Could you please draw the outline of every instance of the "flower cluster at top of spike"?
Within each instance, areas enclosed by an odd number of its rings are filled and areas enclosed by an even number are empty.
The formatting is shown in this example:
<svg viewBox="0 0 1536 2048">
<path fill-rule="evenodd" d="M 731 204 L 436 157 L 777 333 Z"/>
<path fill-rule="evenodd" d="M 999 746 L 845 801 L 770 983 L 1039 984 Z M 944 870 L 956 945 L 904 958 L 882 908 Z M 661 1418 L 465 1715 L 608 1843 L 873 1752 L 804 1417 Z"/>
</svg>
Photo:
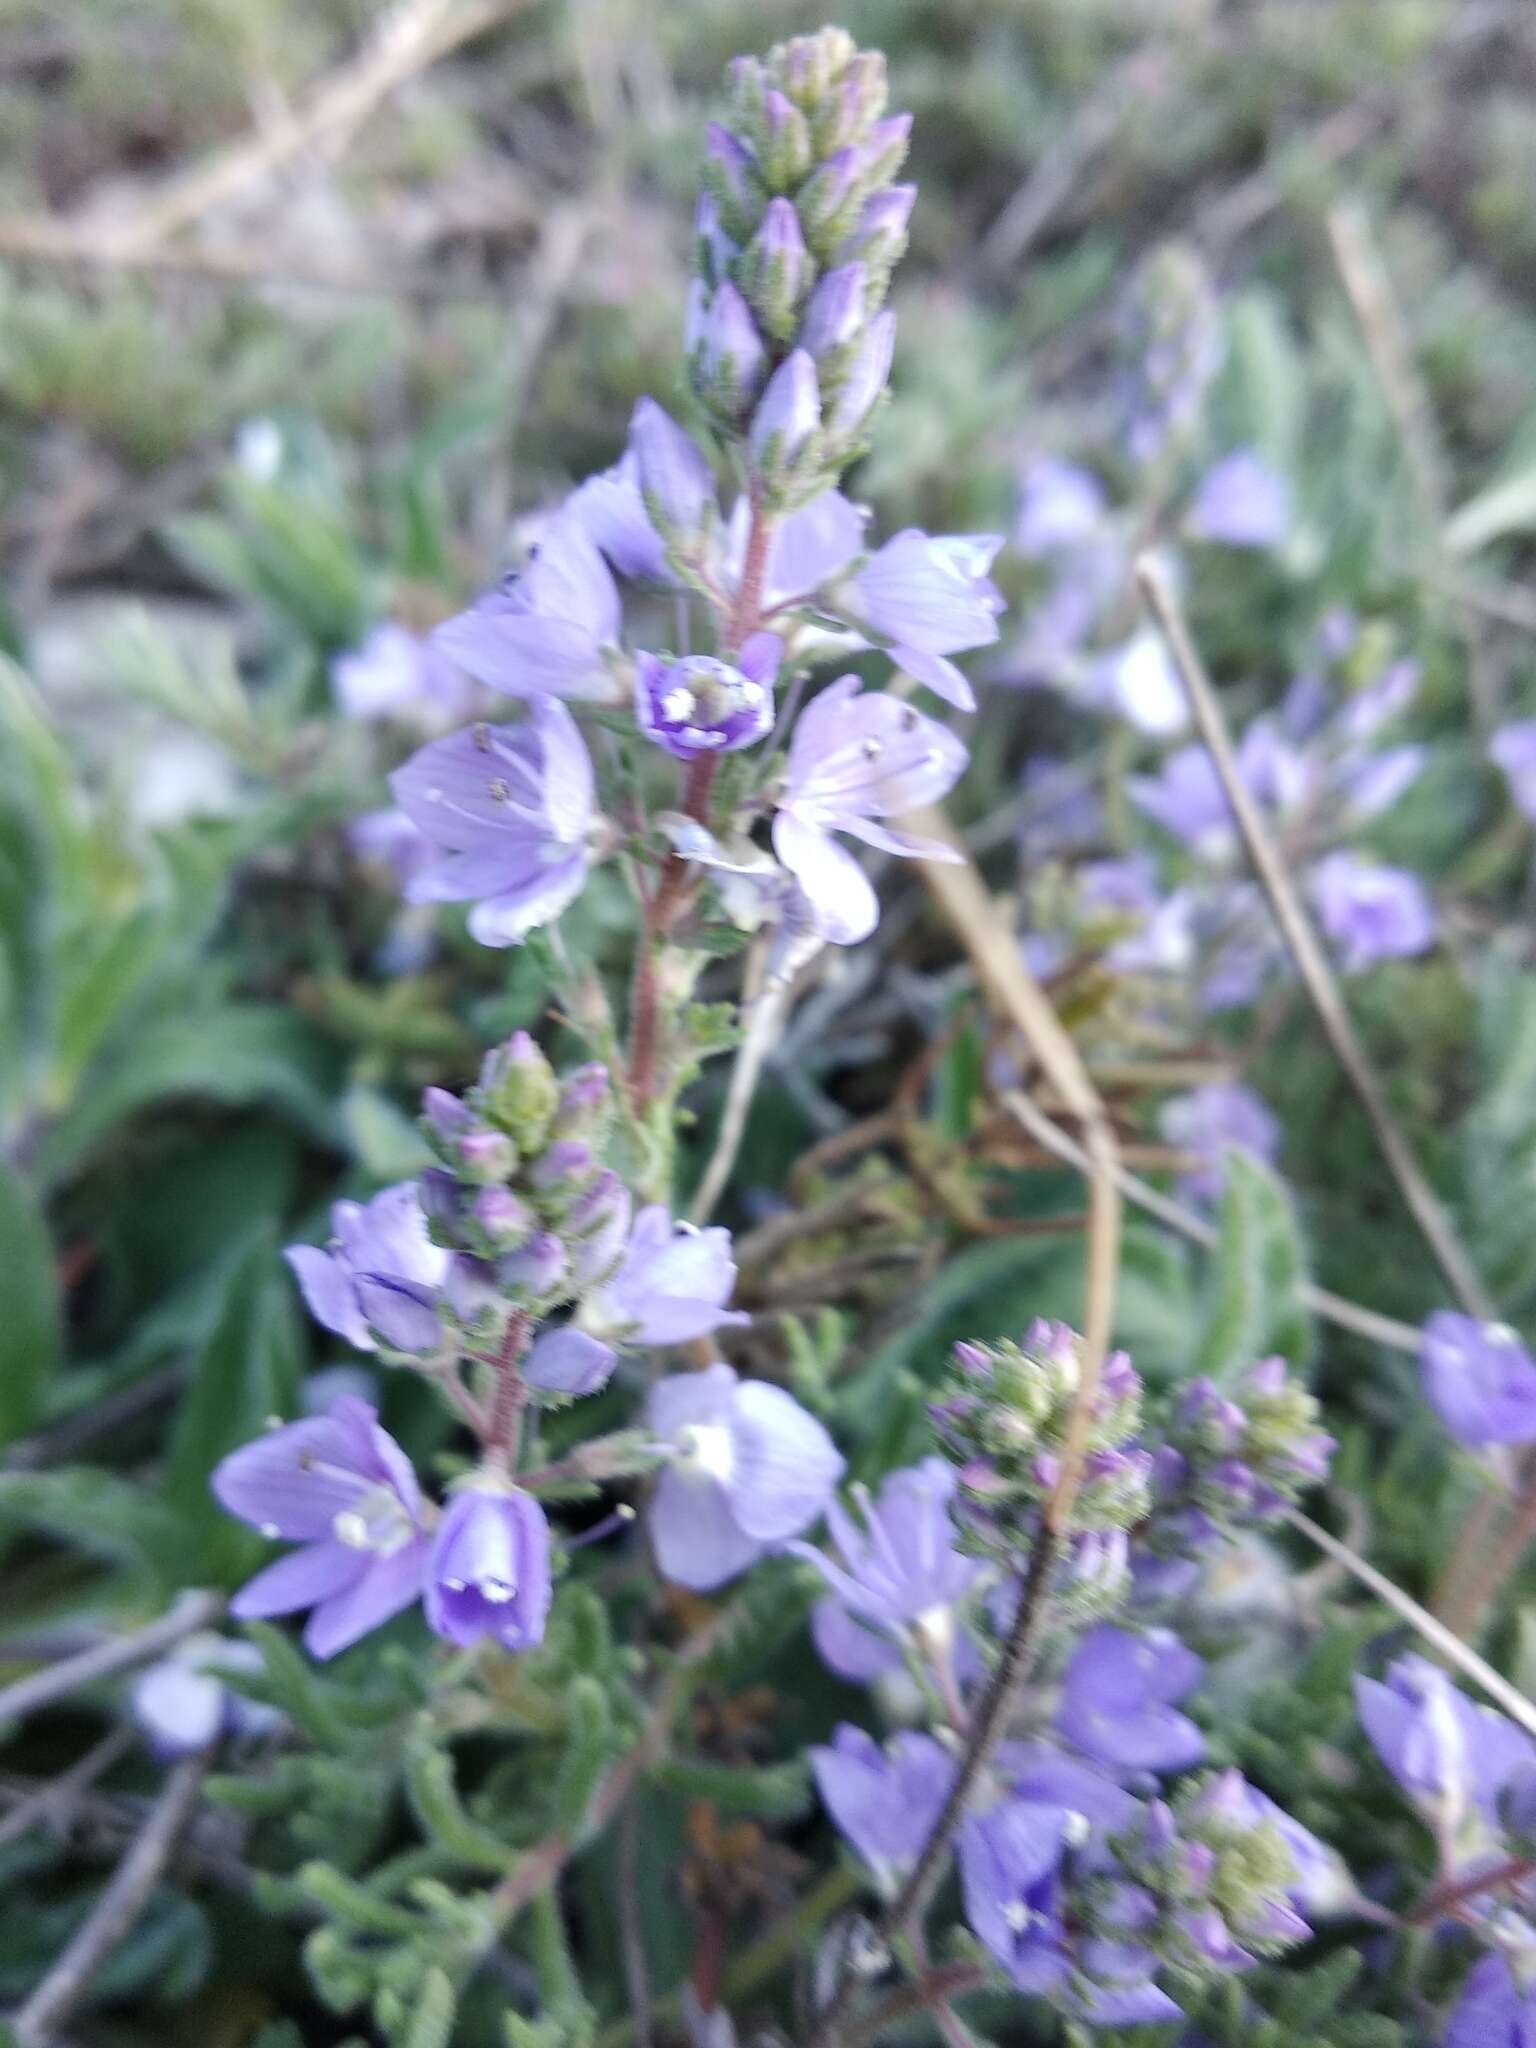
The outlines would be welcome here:
<svg viewBox="0 0 1536 2048">
<path fill-rule="evenodd" d="M 832 651 L 878 648 L 944 702 L 969 710 L 975 700 L 955 655 L 996 641 L 1002 601 L 988 574 L 1001 537 L 903 532 L 878 545 L 837 483 L 864 446 L 890 372 L 896 320 L 882 302 L 905 241 L 915 188 L 893 182 L 906 152 L 910 117 L 887 112 L 884 60 L 830 28 L 733 66 L 731 121 L 709 127 L 684 349 L 700 435 L 649 396 L 636 405 L 624 454 L 543 518 L 527 562 L 423 640 L 390 628 L 336 667 L 336 689 L 358 715 L 407 718 L 424 709 L 429 726 L 478 708 L 483 721 L 428 742 L 390 778 L 396 810 L 364 821 L 358 845 L 389 860 L 414 903 L 467 902 L 471 934 L 490 947 L 516 944 L 571 906 L 596 863 L 623 851 L 646 868 L 681 860 L 704 915 L 779 934 L 777 961 L 867 937 L 879 914 L 874 894 L 845 838 L 891 853 L 947 855 L 887 821 L 945 796 L 967 763 L 964 745 L 927 712 L 842 677 L 785 727 L 812 665 Z M 677 807 L 648 805 L 654 829 L 635 831 L 635 789 L 596 770 L 583 721 L 617 714 L 683 767 Z M 482 717 L 495 692 L 524 702 L 521 722 L 495 725 Z M 718 760 L 744 757 L 716 787 Z M 721 503 L 722 470 L 735 496 Z"/>
<path fill-rule="evenodd" d="M 830 29 L 777 46 L 764 60 L 739 57 L 731 68 L 733 99 L 731 125 L 711 124 L 696 229 L 696 274 L 690 291 L 685 346 L 693 392 L 726 436 L 744 437 L 748 485 L 770 507 L 787 509 L 828 488 L 862 449 L 870 416 L 884 391 L 894 344 L 894 317 L 882 308 L 891 273 L 904 248 L 916 188 L 893 183 L 907 153 L 911 116 L 887 113 L 886 65 L 878 52 L 860 52 L 844 30 Z"/>
</svg>

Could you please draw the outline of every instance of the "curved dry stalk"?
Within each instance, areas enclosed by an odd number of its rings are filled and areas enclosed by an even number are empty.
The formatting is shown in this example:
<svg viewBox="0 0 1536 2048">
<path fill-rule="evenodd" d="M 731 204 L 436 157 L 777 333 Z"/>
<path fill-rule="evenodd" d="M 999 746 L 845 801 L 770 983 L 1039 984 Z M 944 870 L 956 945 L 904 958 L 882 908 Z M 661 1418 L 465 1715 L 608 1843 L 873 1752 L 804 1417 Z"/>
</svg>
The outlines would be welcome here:
<svg viewBox="0 0 1536 2048">
<path fill-rule="evenodd" d="M 47 2048 L 58 2039 L 68 2015 L 88 1991 L 90 1982 L 138 1920 L 180 1836 L 191 1819 L 212 1757 L 211 1749 L 184 1759 L 172 1770 L 143 1827 L 103 1889 L 92 1910 L 43 1979 L 13 2017 L 10 2028 L 20 2048 Z"/>
<path fill-rule="evenodd" d="M 1506 1714 L 1531 1734 L 1536 1736 L 1536 1705 L 1456 1634 L 1347 1545 L 1298 1510 L 1287 1509 L 1284 1518 L 1320 1550 L 1340 1565 L 1410 1624 L 1441 1657 L 1475 1682 Z"/>
<path fill-rule="evenodd" d="M 1308 1283 L 1300 1291 L 1305 1305 L 1320 1317 L 1377 1343 L 1416 1356 L 1422 1342 L 1417 1328 Z M 1192 1242 L 1212 1250 L 1219 1237 L 1214 1225 L 1121 1166 L 1116 1168 L 1115 1179 L 1126 1200 Z M 1087 1173 L 1092 1165 L 1085 1150 L 1071 1135 L 1054 1122 L 1020 1089 L 1002 1091 L 1001 1103 L 1035 1142 L 1069 1165 Z"/>
<path fill-rule="evenodd" d="M 0 1691 L 0 1726 L 91 1684 L 160 1655 L 187 1636 L 215 1621 L 224 1609 L 223 1597 L 211 1592 L 194 1590 L 183 1593 L 165 1614 L 126 1636 L 114 1637 L 36 1672 Z"/>
<path fill-rule="evenodd" d="M 1137 580 L 1183 683 L 1196 727 L 1218 776 L 1250 860 L 1324 1032 L 1362 1108 L 1385 1161 L 1410 1212 L 1452 1290 L 1466 1312 L 1484 1321 L 1497 1319 L 1497 1308 L 1389 1109 L 1375 1071 L 1359 1039 L 1326 956 L 1279 853 L 1242 778 L 1223 713 L 1193 643 L 1177 599 L 1161 564 L 1142 556 L 1136 567 Z"/>
</svg>

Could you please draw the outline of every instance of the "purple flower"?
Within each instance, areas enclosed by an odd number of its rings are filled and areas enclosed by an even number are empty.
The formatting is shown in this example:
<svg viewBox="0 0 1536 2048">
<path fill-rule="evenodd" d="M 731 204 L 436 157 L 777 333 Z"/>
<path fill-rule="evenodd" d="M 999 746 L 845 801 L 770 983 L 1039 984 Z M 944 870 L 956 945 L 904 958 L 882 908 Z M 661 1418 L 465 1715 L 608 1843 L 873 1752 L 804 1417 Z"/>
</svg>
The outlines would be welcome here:
<svg viewBox="0 0 1536 2048">
<path fill-rule="evenodd" d="M 873 1872 L 880 1889 L 889 1896 L 911 1868 L 939 1816 L 954 1777 L 954 1762 L 931 1736 L 918 1733 L 899 1733 L 882 1749 L 866 1731 L 846 1723 L 835 1729 L 831 1745 L 811 1747 L 808 1754 L 819 1795 L 841 1834 Z"/>
<path fill-rule="evenodd" d="M 639 463 L 632 443 L 613 468 L 589 477 L 568 499 L 566 506 L 619 575 L 662 585 L 674 580 L 668 565 L 665 545 L 649 519 L 641 492 Z"/>
<path fill-rule="evenodd" d="M 865 562 L 836 593 L 836 607 L 857 627 L 888 645 L 895 663 L 963 711 L 974 709 L 974 692 L 947 655 L 996 642 L 1003 601 L 988 572 L 1003 540 L 997 535 L 930 536 L 915 527 L 897 534 Z"/>
<path fill-rule="evenodd" d="M 169 1656 L 143 1669 L 134 1680 L 129 1697 L 133 1716 L 157 1758 L 167 1760 L 200 1752 L 225 1736 L 258 1736 L 275 1727 L 282 1718 L 277 1709 L 249 1699 L 228 1687 L 220 1673 L 221 1668 L 257 1674 L 264 1670 L 264 1658 L 254 1644 L 202 1631 L 180 1643 Z"/>
<path fill-rule="evenodd" d="M 679 759 L 690 760 L 701 753 L 732 751 L 756 743 L 772 729 L 775 716 L 773 685 L 783 644 L 776 635 L 762 631 L 748 639 L 736 666 L 713 656 L 698 655 L 669 660 L 642 651 L 635 655 L 635 696 L 637 720 L 644 734 Z"/>
<path fill-rule="evenodd" d="M 873 1633 L 838 1599 L 829 1595 L 813 1603 L 810 1616 L 810 1628 L 813 1644 L 825 1667 L 851 1684 L 870 1685 L 905 1668 L 901 1651 L 890 1637 Z"/>
<path fill-rule="evenodd" d="M 862 1515 L 862 1526 L 834 1500 L 827 1507 L 827 1522 L 841 1562 L 803 1544 L 796 1550 L 815 1564 L 847 1612 L 877 1629 L 898 1635 L 915 1626 L 946 1648 L 954 1632 L 954 1612 L 977 1578 L 980 1561 L 962 1556 L 956 1545 L 949 1507 L 957 1484 L 952 1466 L 933 1456 L 916 1466 L 892 1472 L 882 1483 L 875 1501 L 862 1486 L 854 1490 Z"/>
<path fill-rule="evenodd" d="M 1049 559 L 1097 537 L 1104 527 L 1106 508 L 1103 488 L 1096 476 L 1081 466 L 1044 452 L 1030 457 L 1020 475 L 1020 498 L 1014 540 L 1019 551 L 1032 559 Z"/>
<path fill-rule="evenodd" d="M 741 1381 L 731 1367 L 718 1363 L 706 1369 L 663 1379 L 652 1388 L 646 1413 L 667 1462 L 656 1480 L 648 1522 L 659 1570 L 670 1580 L 701 1592 L 720 1585 L 766 1554 L 804 1532 L 825 1509 L 845 1465 L 823 1426 L 783 1390 L 760 1380 Z"/>
<path fill-rule="evenodd" d="M 1483 1955 L 1470 1972 L 1444 2038 L 1444 2048 L 1536 2048 L 1536 1981 L 1521 1981 L 1505 1954 Z"/>
<path fill-rule="evenodd" d="M 1082 1638 L 1067 1668 L 1055 1720 L 1058 1731 L 1082 1753 L 1120 1774 L 1181 1770 L 1198 1761 L 1205 1752 L 1200 1730 L 1173 1705 L 1199 1681 L 1204 1662 L 1165 1629 L 1137 1635 L 1103 1624 Z"/>
<path fill-rule="evenodd" d="M 666 541 L 685 547 L 698 545 L 717 518 L 715 478 L 706 459 L 694 440 L 653 399 L 641 398 L 631 417 L 629 447 L 635 456 L 641 500 L 656 531 Z"/>
<path fill-rule="evenodd" d="M 1326 856 L 1311 873 L 1311 889 L 1323 929 L 1339 950 L 1343 967 L 1350 972 L 1361 971 L 1383 959 L 1419 956 L 1435 944 L 1436 920 L 1428 895 L 1420 879 L 1408 870 L 1378 863 L 1342 848 Z"/>
<path fill-rule="evenodd" d="M 1490 1828 L 1497 1827 L 1499 1796 L 1515 1778 L 1536 1767 L 1536 1743 L 1512 1722 L 1494 1710 L 1478 1707 L 1456 1688 L 1444 1671 L 1414 1653 L 1396 1660 L 1382 1682 L 1361 1677 L 1355 1679 L 1356 1704 L 1361 1724 L 1383 1764 L 1443 1839 L 1451 1841 L 1473 1815 Z"/>
<path fill-rule="evenodd" d="M 1456 1312 L 1439 1310 L 1426 1321 L 1421 1338 L 1420 1365 L 1424 1395 L 1448 1430 L 1462 1443 L 1475 1447 L 1536 1441 L 1536 1362 L 1508 1326 L 1485 1322 Z"/>
<path fill-rule="evenodd" d="M 522 1373 L 528 1384 L 543 1392 L 572 1397 L 587 1396 L 600 1390 L 611 1376 L 618 1357 L 614 1347 L 570 1324 L 541 1333 L 522 1362 Z"/>
<path fill-rule="evenodd" d="M 468 712 L 472 693 L 461 674 L 431 643 L 394 622 L 385 622 L 374 628 L 358 646 L 332 659 L 330 680 L 339 707 L 347 716 L 362 720 L 403 716 L 434 710 L 451 717 Z"/>
<path fill-rule="evenodd" d="M 1514 803 L 1527 818 L 1536 820 L 1536 719 L 1513 722 L 1499 729 L 1493 736 L 1489 746 L 1490 757 L 1506 777 Z"/>
<path fill-rule="evenodd" d="M 464 1648 L 488 1636 L 505 1649 L 521 1652 L 541 1641 L 552 1594 L 549 1529 L 542 1509 L 529 1494 L 475 1479 L 458 1488 L 449 1499 L 434 1535 L 424 1601 L 428 1622 L 435 1633 Z"/>
<path fill-rule="evenodd" d="M 1170 1145 L 1195 1157 L 1196 1166 L 1182 1174 L 1177 1185 L 1186 1199 L 1207 1206 L 1219 1201 L 1225 1181 L 1225 1153 L 1235 1149 L 1270 1164 L 1278 1157 L 1281 1134 L 1277 1120 L 1255 1091 L 1237 1082 L 1212 1082 L 1165 1103 L 1160 1119 L 1161 1134 Z"/>
<path fill-rule="evenodd" d="M 414 1602 L 422 1590 L 428 1552 L 419 1487 L 409 1461 L 368 1404 L 343 1396 L 327 1414 L 280 1427 L 225 1457 L 211 1475 L 212 1490 L 224 1509 L 267 1535 L 302 1546 L 264 1569 L 235 1595 L 229 1611 L 239 1619 L 257 1619 L 313 1608 L 303 1639 L 314 1657 L 328 1659 Z"/>
<path fill-rule="evenodd" d="M 416 1353 L 433 1351 L 441 1340 L 437 1303 L 450 1263 L 450 1254 L 430 1241 L 415 1182 L 403 1182 L 385 1190 L 364 1205 L 351 1201 L 336 1202 L 331 1211 L 332 1238 L 328 1249 L 302 1245 L 289 1247 L 284 1255 L 316 1320 L 360 1349 L 375 1350 L 380 1342 L 390 1349 Z"/>
<path fill-rule="evenodd" d="M 1132 802 L 1152 821 L 1202 859 L 1214 862 L 1230 859 L 1236 847 L 1236 829 L 1220 779 L 1203 745 L 1193 744 L 1174 751 L 1163 762 L 1156 776 L 1131 776 L 1125 785 Z"/>
<path fill-rule="evenodd" d="M 620 638 L 619 596 L 610 571 L 577 508 L 569 505 L 550 520 L 527 567 L 483 595 L 470 608 L 436 628 L 433 644 L 479 681 L 511 695 L 611 700 L 615 690 L 605 654 Z"/>
<path fill-rule="evenodd" d="M 617 1343 L 651 1345 L 684 1343 L 726 1325 L 747 1324 L 749 1316 L 726 1307 L 736 1279 L 729 1229 L 718 1226 L 703 1229 L 673 1220 L 664 1205 L 644 1207 L 635 1217 L 621 1260 L 583 1307 L 583 1323 Z"/>
<path fill-rule="evenodd" d="M 1197 539 L 1239 547 L 1262 549 L 1280 546 L 1288 535 L 1291 519 L 1290 495 L 1285 480 L 1251 448 L 1237 450 L 1218 461 L 1201 479 L 1188 516 L 1189 531 Z"/>
<path fill-rule="evenodd" d="M 863 550 L 866 514 L 838 492 L 830 489 L 774 524 L 764 576 L 763 609 L 770 612 L 806 598 L 839 575 Z M 749 504 L 743 496 L 733 510 L 727 539 L 731 586 L 739 585 L 749 523 Z"/>
<path fill-rule="evenodd" d="M 520 726 L 472 726 L 422 749 L 390 778 L 391 789 L 401 808 L 433 843 L 441 857 L 409 884 L 410 899 L 421 902 L 474 900 L 468 929 L 483 944 L 497 947 L 520 944 L 530 930 L 558 916 L 581 890 L 587 874 L 588 845 L 595 821 L 593 773 L 588 752 L 569 710 L 553 697 L 537 697 Z"/>
<path fill-rule="evenodd" d="M 944 859 L 954 855 L 942 842 L 921 840 L 875 822 L 940 799 L 952 787 L 967 763 L 966 749 L 954 735 L 897 698 L 861 692 L 858 678 L 850 674 L 833 683 L 814 700 L 797 721 L 789 749 L 787 783 L 773 827 L 774 850 L 808 897 L 825 937 L 842 945 L 867 937 L 879 919 L 874 889 L 858 864 L 830 835 L 842 831 L 890 853 Z"/>
<path fill-rule="evenodd" d="M 1066 1841 L 1067 1815 L 1062 1808 L 1012 1799 L 968 1819 L 959 1832 L 958 1849 L 965 1914 L 970 1927 L 1021 1991 L 1040 1993 L 1055 1988 L 1067 1969 L 1059 1871 Z"/>
<path fill-rule="evenodd" d="M 1340 1907 L 1354 1892 L 1347 1870 L 1338 1854 L 1259 1788 L 1242 1778 L 1233 1803 L 1239 1817 L 1255 1826 L 1268 1823 L 1280 1836 L 1291 1856 L 1293 1877 L 1286 1894 L 1299 1910 L 1315 1915 Z"/>
<path fill-rule="evenodd" d="M 347 843 L 360 862 L 377 864 L 388 871 L 397 886 L 403 890 L 435 857 L 434 847 L 402 810 L 392 806 L 364 813 L 352 820 L 346 831 Z"/>
</svg>

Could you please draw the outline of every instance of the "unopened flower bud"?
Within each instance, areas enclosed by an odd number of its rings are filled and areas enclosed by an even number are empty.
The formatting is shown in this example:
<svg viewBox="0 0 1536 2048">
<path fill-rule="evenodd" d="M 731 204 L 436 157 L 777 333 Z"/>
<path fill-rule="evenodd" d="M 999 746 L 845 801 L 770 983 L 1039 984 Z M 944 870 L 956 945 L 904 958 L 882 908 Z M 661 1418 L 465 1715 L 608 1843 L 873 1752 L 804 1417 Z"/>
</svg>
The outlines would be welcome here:
<svg viewBox="0 0 1536 2048">
<path fill-rule="evenodd" d="M 857 339 L 864 323 L 865 299 L 865 276 L 862 266 L 854 263 L 829 271 L 820 279 L 805 309 L 798 344 L 820 362 L 823 358 L 844 349 Z"/>
<path fill-rule="evenodd" d="M 794 206 L 787 198 L 779 197 L 770 201 L 757 231 L 744 252 L 738 272 L 741 285 L 762 330 L 777 342 L 785 342 L 794 333 L 800 310 L 814 274 L 814 266 L 805 245 Z"/>
<path fill-rule="evenodd" d="M 702 545 L 716 516 L 715 479 L 703 454 L 694 441 L 661 406 L 647 396 L 638 401 L 631 420 L 629 444 L 635 454 L 641 495 L 648 517 L 665 544 L 686 553 Z"/>
<path fill-rule="evenodd" d="M 470 1205 L 470 1222 L 473 1232 L 487 1253 L 492 1254 L 510 1249 L 525 1240 L 534 1227 L 535 1219 L 527 1205 L 505 1186 L 482 1187 Z"/>
<path fill-rule="evenodd" d="M 606 1127 L 612 1110 L 612 1091 L 608 1070 L 602 1063 L 594 1061 L 582 1064 L 562 1076 L 560 1094 L 551 1129 L 554 1139 L 584 1138 L 589 1139 L 599 1136 Z"/>
<path fill-rule="evenodd" d="M 716 413 L 728 419 L 741 419 L 762 386 L 767 364 L 766 351 L 747 302 L 734 285 L 726 281 L 712 295 L 693 357 L 694 385 L 701 399 Z"/>
<path fill-rule="evenodd" d="M 739 139 L 718 123 L 710 122 L 706 132 L 704 175 L 706 184 L 715 199 L 723 227 L 734 240 L 744 243 L 755 228 L 767 199 L 753 154 Z"/>
<path fill-rule="evenodd" d="M 785 480 L 821 424 L 820 399 L 815 363 L 803 349 L 795 349 L 774 372 L 754 412 L 748 436 L 756 475 L 770 487 Z"/>
<path fill-rule="evenodd" d="M 849 362 L 844 366 L 829 418 L 829 431 L 839 448 L 853 444 L 861 434 L 873 408 L 885 390 L 894 353 L 895 317 L 888 309 L 876 315 L 865 328 Z"/>
<path fill-rule="evenodd" d="M 550 1231 L 536 1231 L 519 1246 L 497 1262 L 497 1278 L 505 1293 L 528 1303 L 537 1303 L 554 1293 L 566 1279 L 569 1263 L 566 1250 L 559 1237 Z"/>
<path fill-rule="evenodd" d="M 727 235 L 720 217 L 718 204 L 712 192 L 706 189 L 700 193 L 695 214 L 696 266 L 705 284 L 712 289 L 729 279 L 732 264 L 738 252 L 738 245 Z"/>
<path fill-rule="evenodd" d="M 779 90 L 771 88 L 764 94 L 754 138 L 759 156 L 758 171 L 768 190 L 783 195 L 794 190 L 808 174 L 814 157 L 811 127 L 804 113 Z"/>
<path fill-rule="evenodd" d="M 818 101 L 811 121 L 817 155 L 827 155 L 842 147 L 861 141 L 884 112 L 887 99 L 886 61 L 878 51 L 857 52 L 843 70 L 835 86 L 823 94 Z"/>
<path fill-rule="evenodd" d="M 527 1031 L 519 1030 L 502 1046 L 492 1049 L 484 1059 L 475 1096 L 476 1106 L 515 1140 L 525 1155 L 537 1151 L 544 1140 L 559 1092 L 553 1071 L 545 1056 Z"/>
<path fill-rule="evenodd" d="M 504 1181 L 515 1171 L 518 1161 L 517 1148 L 505 1132 L 483 1127 L 465 1130 L 453 1144 L 454 1161 L 467 1179 L 478 1184 L 491 1184 Z"/>
</svg>

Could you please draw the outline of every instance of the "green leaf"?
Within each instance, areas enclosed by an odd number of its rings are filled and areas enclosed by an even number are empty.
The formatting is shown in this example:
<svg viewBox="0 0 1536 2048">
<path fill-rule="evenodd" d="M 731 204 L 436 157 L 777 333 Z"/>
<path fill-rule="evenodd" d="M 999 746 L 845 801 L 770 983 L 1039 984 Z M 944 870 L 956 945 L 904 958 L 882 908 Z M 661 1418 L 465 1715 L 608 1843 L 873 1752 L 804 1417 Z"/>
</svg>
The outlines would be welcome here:
<svg viewBox="0 0 1536 2048">
<path fill-rule="evenodd" d="M 148 1568 L 167 1585 L 184 1585 L 196 1571 L 178 1518 L 167 1503 L 141 1487 L 101 1469 L 81 1467 L 37 1472 L 0 1472 L 0 1525 L 27 1528 L 107 1562 L 141 1572 Z"/>
<path fill-rule="evenodd" d="M 153 1104 L 179 1098 L 200 1097 L 228 1106 L 271 1105 L 325 1141 L 336 1142 L 339 1126 L 332 1099 L 334 1075 L 324 1044 L 301 1018 L 275 1005 L 226 1003 L 192 1014 L 172 1013 L 143 1026 L 120 1061 L 96 1078 L 48 1135 L 39 1151 L 38 1172 L 49 1182 L 71 1174 L 118 1123 Z"/>
<path fill-rule="evenodd" d="M 808 1770 L 802 1759 L 764 1766 L 735 1766 L 704 1759 L 663 1758 L 650 1773 L 654 1784 L 679 1796 L 707 1801 L 725 1812 L 746 1814 L 765 1819 L 787 1820 L 802 1816 L 810 1806 L 810 1784 Z"/>
<path fill-rule="evenodd" d="M 1448 517 L 1442 535 L 1446 552 L 1456 558 L 1472 555 L 1491 542 L 1512 533 L 1529 532 L 1536 524 L 1536 465 L 1513 473 L 1476 494 Z"/>
<path fill-rule="evenodd" d="M 402 2048 L 449 2048 L 455 2020 L 457 2001 L 453 1985 L 446 1972 L 439 1968 L 431 1968 L 425 1973 L 408 2028 L 402 2038 Z"/>
<path fill-rule="evenodd" d="M 42 1211 L 27 1185 L 12 1168 L 0 1163 L 0 1443 L 9 1443 L 32 1426 L 41 1414 L 45 1391 L 58 1363 L 61 1347 L 61 1314 L 54 1248 Z"/>
<path fill-rule="evenodd" d="M 213 1467 L 226 1453 L 258 1436 L 271 1417 L 290 1413 L 297 1386 L 299 1337 L 290 1288 L 271 1233 L 262 1229 L 229 1274 L 223 1308 L 193 1368 L 188 1391 L 180 1405 L 164 1482 L 165 1494 L 181 1514 L 189 1542 L 196 1544 L 203 1574 L 217 1583 L 234 1584 L 261 1554 L 260 1538 L 221 1511 L 208 1486 Z"/>
<path fill-rule="evenodd" d="M 612 1719 L 606 1691 L 594 1678 L 580 1674 L 573 1680 L 567 1698 L 567 1742 L 555 1782 L 555 1825 L 564 1832 L 578 1829 L 610 1756 L 613 1736 Z"/>
<path fill-rule="evenodd" d="M 1219 1218 L 1219 1240 L 1211 1260 L 1210 1288 L 1202 1330 L 1191 1371 L 1222 1383 L 1268 1355 L 1279 1354 L 1299 1369 L 1310 1361 L 1313 1323 L 1300 1294 L 1306 1278 L 1306 1264 L 1295 1214 L 1288 1195 L 1278 1179 L 1249 1155 L 1230 1150 L 1225 1157 L 1225 1181 Z"/>
<path fill-rule="evenodd" d="M 408 1745 L 404 1757 L 406 1789 L 418 1821 L 424 1831 L 468 1866 L 502 1876 L 515 1858 L 513 1848 L 475 1821 L 463 1806 L 456 1785 L 452 1753 L 421 1736 Z"/>
<path fill-rule="evenodd" d="M 432 1163 L 432 1155 L 414 1119 L 377 1090 L 359 1082 L 349 1089 L 342 1104 L 342 1117 L 355 1156 L 365 1172 L 378 1182 L 391 1183 L 413 1176 Z"/>
</svg>

